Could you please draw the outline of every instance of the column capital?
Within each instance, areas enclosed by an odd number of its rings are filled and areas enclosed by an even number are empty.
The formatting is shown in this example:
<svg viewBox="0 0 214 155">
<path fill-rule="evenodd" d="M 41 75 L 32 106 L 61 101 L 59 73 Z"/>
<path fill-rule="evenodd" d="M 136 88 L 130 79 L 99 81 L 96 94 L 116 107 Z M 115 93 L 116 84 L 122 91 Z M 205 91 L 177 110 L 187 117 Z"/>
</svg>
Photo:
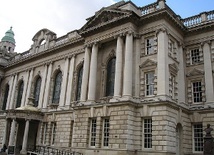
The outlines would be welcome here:
<svg viewBox="0 0 214 155">
<path fill-rule="evenodd" d="M 142 39 L 141 38 L 142 35 L 138 33 L 134 33 L 134 38 L 138 39 Z"/>
<path fill-rule="evenodd" d="M 211 45 L 211 40 L 207 40 L 202 42 L 201 43 L 202 48 L 205 44 Z"/>
<path fill-rule="evenodd" d="M 115 36 L 112 38 L 116 39 L 120 37 L 122 38 L 124 35 L 124 33 L 120 33 L 120 34 L 113 35 Z"/>
<path fill-rule="evenodd" d="M 156 30 L 156 35 L 157 35 L 161 32 L 168 34 L 168 32 L 166 28 L 164 27 L 162 27 Z"/>
</svg>

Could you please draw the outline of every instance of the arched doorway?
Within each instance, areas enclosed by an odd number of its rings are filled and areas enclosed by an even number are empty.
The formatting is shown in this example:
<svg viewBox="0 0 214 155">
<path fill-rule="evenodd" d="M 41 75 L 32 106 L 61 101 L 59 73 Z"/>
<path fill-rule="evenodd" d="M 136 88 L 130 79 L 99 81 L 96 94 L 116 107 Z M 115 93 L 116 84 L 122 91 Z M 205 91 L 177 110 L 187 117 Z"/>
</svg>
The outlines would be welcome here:
<svg viewBox="0 0 214 155">
<path fill-rule="evenodd" d="M 176 127 L 176 155 L 183 155 L 183 144 L 182 146 L 183 142 L 182 144 L 183 136 L 183 129 L 181 124 L 179 122 Z"/>
</svg>

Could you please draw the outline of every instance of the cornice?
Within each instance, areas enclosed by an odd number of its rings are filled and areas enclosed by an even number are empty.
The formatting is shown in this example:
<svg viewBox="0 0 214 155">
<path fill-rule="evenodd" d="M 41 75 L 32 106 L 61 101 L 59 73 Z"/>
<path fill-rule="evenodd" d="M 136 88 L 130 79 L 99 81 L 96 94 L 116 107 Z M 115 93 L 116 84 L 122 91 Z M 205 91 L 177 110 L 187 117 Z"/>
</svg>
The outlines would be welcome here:
<svg viewBox="0 0 214 155">
<path fill-rule="evenodd" d="M 26 67 L 27 66 L 22 66 L 21 68 L 17 69 L 14 71 L 15 70 L 10 71 L 5 74 L 5 77 L 9 76 L 15 72 L 17 73 L 22 72 L 26 70 L 28 70 L 32 68 L 36 68 L 44 65 L 49 65 L 49 64 L 59 60 L 65 59 L 67 57 L 69 58 L 76 55 L 80 53 L 83 53 L 84 52 L 84 48 L 79 48 L 81 49 L 77 49 L 69 52 L 69 53 L 62 54 L 59 56 L 60 55 L 56 55 L 50 59 L 48 59 L 44 60 L 39 63 L 35 63 Z"/>
</svg>

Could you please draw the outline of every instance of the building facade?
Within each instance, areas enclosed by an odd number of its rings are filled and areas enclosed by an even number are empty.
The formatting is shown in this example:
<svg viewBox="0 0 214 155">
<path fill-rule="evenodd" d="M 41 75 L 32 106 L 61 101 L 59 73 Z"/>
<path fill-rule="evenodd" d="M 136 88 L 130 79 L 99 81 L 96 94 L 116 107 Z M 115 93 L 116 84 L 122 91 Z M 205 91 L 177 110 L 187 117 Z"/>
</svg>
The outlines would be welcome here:
<svg viewBox="0 0 214 155">
<path fill-rule="evenodd" d="M 86 154 L 103 155 L 183 155 L 202 154 L 204 131 L 208 123 L 214 126 L 214 86 L 213 82 L 214 72 L 214 11 L 204 12 L 198 15 L 183 19 L 172 11 L 164 0 L 159 0 L 147 6 L 139 7 L 130 1 L 126 2 L 122 1 L 97 11 L 94 16 L 90 17 L 82 28 L 69 32 L 58 39 L 55 33 L 47 29 L 43 29 L 37 32 L 33 38 L 33 44 L 28 51 L 21 53 L 14 53 L 15 43 L 12 27 L 5 35 L 1 41 L 0 60 L 0 89 L 0 147 L 4 144 L 14 147 L 16 151 L 26 155 L 27 150 L 33 149 L 37 146 L 51 147 L 61 149 L 68 149 Z"/>
</svg>

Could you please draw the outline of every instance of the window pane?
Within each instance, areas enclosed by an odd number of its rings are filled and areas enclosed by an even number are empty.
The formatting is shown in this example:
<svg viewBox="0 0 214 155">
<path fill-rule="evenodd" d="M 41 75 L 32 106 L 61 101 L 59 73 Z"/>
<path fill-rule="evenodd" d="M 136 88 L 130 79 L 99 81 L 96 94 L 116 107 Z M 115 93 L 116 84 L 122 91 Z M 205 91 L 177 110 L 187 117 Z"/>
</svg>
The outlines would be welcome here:
<svg viewBox="0 0 214 155">
<path fill-rule="evenodd" d="M 62 77 L 62 72 L 60 72 L 56 75 L 54 85 L 53 96 L 52 103 L 57 103 L 58 105 L 60 98 L 61 87 Z"/>
<path fill-rule="evenodd" d="M 34 93 L 34 106 L 37 107 L 38 106 L 39 98 L 40 91 L 41 85 L 41 77 L 38 77 L 35 84 Z"/>
<path fill-rule="evenodd" d="M 21 106 L 22 95 L 23 93 L 24 83 L 25 82 L 21 81 L 18 88 L 18 93 L 16 105 L 16 108 Z"/>
<path fill-rule="evenodd" d="M 91 122 L 91 135 L 90 142 L 91 146 L 95 146 L 96 138 L 96 119 L 92 119 Z"/>
<path fill-rule="evenodd" d="M 77 89 L 76 100 L 80 100 L 81 92 L 82 76 L 83 74 L 83 68 L 82 66 L 79 70 L 78 77 L 77 85 Z"/>
<path fill-rule="evenodd" d="M 107 147 L 109 144 L 109 119 L 105 118 L 107 119 L 104 119 L 104 123 L 103 121 L 104 124 L 103 133 L 103 146 Z"/>
<path fill-rule="evenodd" d="M 202 124 L 195 124 L 194 127 L 194 149 L 195 151 L 199 151 L 202 152 L 203 150 L 203 128 Z"/>
<path fill-rule="evenodd" d="M 202 102 L 202 85 L 200 81 L 196 82 L 193 82 L 192 84 L 193 94 L 193 98 L 194 102 Z"/>
<path fill-rule="evenodd" d="M 113 96 L 114 94 L 114 89 L 115 73 L 115 66 L 116 58 L 112 58 L 108 63 L 107 70 L 107 76 L 106 91 L 106 96 Z"/>
<path fill-rule="evenodd" d="M 7 101 L 9 92 L 9 85 L 7 84 L 5 88 L 4 98 L 3 103 L 2 110 L 5 110 L 6 108 Z"/>
<path fill-rule="evenodd" d="M 152 148 L 152 119 L 144 119 L 144 148 Z"/>
<path fill-rule="evenodd" d="M 145 76 L 146 91 L 146 96 L 151 95 L 155 94 L 154 93 L 154 73 L 152 72 L 148 72 L 150 73 L 146 73 Z"/>
</svg>

